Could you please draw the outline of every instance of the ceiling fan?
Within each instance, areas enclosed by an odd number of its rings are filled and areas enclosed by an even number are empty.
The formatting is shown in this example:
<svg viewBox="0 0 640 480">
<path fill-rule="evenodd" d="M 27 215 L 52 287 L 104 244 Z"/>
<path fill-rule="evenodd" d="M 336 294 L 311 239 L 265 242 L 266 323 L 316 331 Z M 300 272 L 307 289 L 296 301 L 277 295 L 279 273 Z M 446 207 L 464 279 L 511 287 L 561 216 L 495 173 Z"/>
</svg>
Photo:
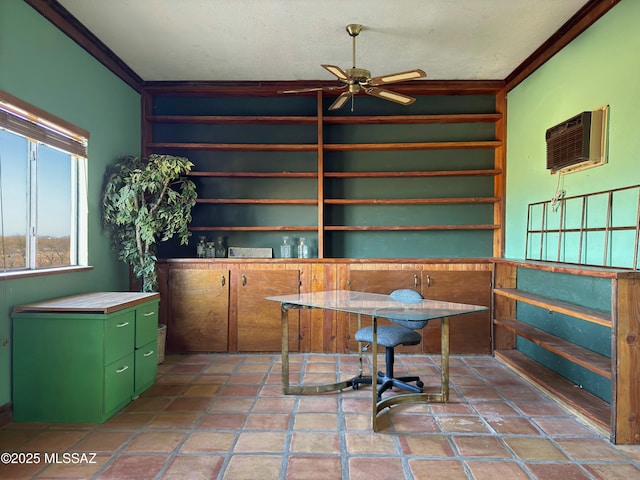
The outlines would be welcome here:
<svg viewBox="0 0 640 480">
<path fill-rule="evenodd" d="M 341 108 L 351 99 L 362 90 L 367 94 L 404 105 L 409 105 L 415 102 L 415 98 L 379 87 L 383 85 L 426 77 L 426 73 L 421 69 L 417 69 L 380 76 L 372 77 L 370 71 L 365 69 L 356 67 L 356 38 L 362 30 L 362 24 L 348 24 L 345 29 L 352 38 L 353 67 L 345 70 L 335 65 L 322 64 L 320 65 L 340 80 L 344 85 L 332 87 L 322 87 L 280 91 L 279 93 L 297 93 L 324 90 L 325 91 L 348 89 L 339 95 L 333 103 L 329 106 L 328 110 L 336 110 Z"/>
</svg>

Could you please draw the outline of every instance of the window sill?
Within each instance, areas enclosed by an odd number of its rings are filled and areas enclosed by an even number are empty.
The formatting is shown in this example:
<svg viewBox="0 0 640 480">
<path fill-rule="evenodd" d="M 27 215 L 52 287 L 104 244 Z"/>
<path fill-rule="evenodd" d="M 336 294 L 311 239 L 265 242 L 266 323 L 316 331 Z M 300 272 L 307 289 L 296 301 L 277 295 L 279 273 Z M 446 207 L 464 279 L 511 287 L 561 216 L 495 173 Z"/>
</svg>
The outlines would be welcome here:
<svg viewBox="0 0 640 480">
<path fill-rule="evenodd" d="M 69 273 L 92 270 L 93 266 L 72 266 L 66 267 L 51 268 L 39 270 L 21 270 L 0 272 L 0 280 L 5 280 L 21 278 L 41 276 L 65 273 Z"/>
</svg>

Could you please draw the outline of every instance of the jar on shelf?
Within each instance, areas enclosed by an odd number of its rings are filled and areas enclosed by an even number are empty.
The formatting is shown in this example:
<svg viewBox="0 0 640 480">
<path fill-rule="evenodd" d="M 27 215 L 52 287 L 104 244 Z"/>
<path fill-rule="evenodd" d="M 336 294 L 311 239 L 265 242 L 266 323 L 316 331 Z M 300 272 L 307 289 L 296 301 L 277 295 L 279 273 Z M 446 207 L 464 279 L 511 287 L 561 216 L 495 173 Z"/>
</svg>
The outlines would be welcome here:
<svg viewBox="0 0 640 480">
<path fill-rule="evenodd" d="M 309 247 L 306 243 L 306 241 L 304 237 L 300 237 L 298 247 L 298 258 L 309 258 Z"/>
<path fill-rule="evenodd" d="M 206 245 L 206 255 L 204 255 L 208 258 L 214 258 L 215 256 L 215 251 L 214 242 L 207 242 Z"/>
<path fill-rule="evenodd" d="M 225 238 L 224 236 L 217 236 L 217 238 L 215 244 L 215 257 L 218 258 L 224 258 L 227 256 L 227 252 Z"/>
<path fill-rule="evenodd" d="M 197 252 L 197 257 L 200 258 L 204 258 L 206 254 L 206 237 L 204 236 L 199 236 L 199 241 L 196 248 Z"/>
<path fill-rule="evenodd" d="M 291 244 L 288 236 L 283 236 L 282 241 L 282 243 L 280 247 L 280 253 L 282 258 L 292 258 L 292 246 Z"/>
</svg>

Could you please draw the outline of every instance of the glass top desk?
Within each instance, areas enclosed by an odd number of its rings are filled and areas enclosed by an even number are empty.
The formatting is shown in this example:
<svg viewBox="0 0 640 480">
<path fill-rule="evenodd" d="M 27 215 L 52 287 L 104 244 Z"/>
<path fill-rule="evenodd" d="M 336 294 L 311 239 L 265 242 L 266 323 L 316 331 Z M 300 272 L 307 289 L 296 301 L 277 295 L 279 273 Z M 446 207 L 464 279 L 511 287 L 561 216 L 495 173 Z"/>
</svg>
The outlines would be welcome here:
<svg viewBox="0 0 640 480">
<path fill-rule="evenodd" d="M 353 386 L 353 380 L 323 385 L 289 385 L 289 346 L 288 311 L 292 309 L 306 309 L 311 308 L 326 309 L 355 314 L 358 316 L 358 327 L 360 328 L 362 315 L 371 316 L 373 329 L 372 354 L 372 371 L 374 379 L 377 371 L 377 318 L 393 318 L 411 321 L 419 321 L 440 319 L 441 325 L 441 389 L 439 393 L 418 393 L 398 394 L 378 401 L 375 381 L 372 386 L 372 430 L 376 430 L 377 414 L 384 409 L 398 403 L 423 401 L 428 402 L 448 402 L 449 395 L 449 318 L 469 313 L 487 310 L 488 307 L 430 300 L 426 299 L 416 303 L 406 303 L 393 300 L 389 295 L 341 290 L 267 297 L 267 300 L 281 302 L 282 338 L 282 382 L 284 394 L 305 394 L 329 392 Z M 359 371 L 357 377 L 362 377 L 362 350 L 359 343 Z"/>
</svg>

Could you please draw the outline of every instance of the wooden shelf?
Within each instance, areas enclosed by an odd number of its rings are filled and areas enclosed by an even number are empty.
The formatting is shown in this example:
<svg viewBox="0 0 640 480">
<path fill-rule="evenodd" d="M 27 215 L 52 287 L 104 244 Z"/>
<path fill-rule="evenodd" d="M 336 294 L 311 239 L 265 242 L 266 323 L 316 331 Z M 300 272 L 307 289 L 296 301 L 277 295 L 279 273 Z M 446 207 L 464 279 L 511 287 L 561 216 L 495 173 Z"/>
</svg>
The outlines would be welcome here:
<svg viewBox="0 0 640 480">
<path fill-rule="evenodd" d="M 325 231 L 427 231 L 480 230 L 494 230 L 501 227 L 498 225 L 485 224 L 483 225 L 426 225 L 400 226 L 396 225 L 392 226 L 355 226 L 333 225 L 325 225 Z"/>
<path fill-rule="evenodd" d="M 519 290 L 514 288 L 495 288 L 493 292 L 497 295 L 519 301 L 555 312 L 571 316 L 610 328 L 612 324 L 610 313 L 600 311 L 558 300 L 549 299 L 549 298 Z"/>
<path fill-rule="evenodd" d="M 195 150 L 218 151 L 274 151 L 293 152 L 314 151 L 318 151 L 318 144 L 248 144 L 226 143 L 172 143 L 151 143 L 147 144 L 147 148 L 151 150 L 164 150 L 168 149 L 175 150 Z"/>
<path fill-rule="evenodd" d="M 313 232 L 317 231 L 317 226 L 290 226 L 286 225 L 284 226 L 193 226 L 189 227 L 189 230 L 194 232 L 203 231 L 227 231 L 229 232 L 234 231 L 241 232 L 239 231 L 255 232 L 278 231 L 309 231 Z"/>
<path fill-rule="evenodd" d="M 308 205 L 317 205 L 318 203 L 317 199 L 244 199 L 216 199 L 198 198 L 195 203 L 206 204 L 243 204 L 248 205 L 267 204 L 276 205 L 280 204 L 285 205 L 285 204 Z"/>
<path fill-rule="evenodd" d="M 212 171 L 200 171 L 194 172 L 192 171 L 187 175 L 193 177 L 224 177 L 251 178 L 317 178 L 318 176 L 317 172 L 234 172 Z"/>
<path fill-rule="evenodd" d="M 434 150 L 457 149 L 494 149 L 502 146 L 502 141 L 450 141 L 448 142 L 421 142 L 399 143 L 365 143 L 343 144 L 324 144 L 322 148 L 326 151 L 383 151 L 416 150 Z"/>
<path fill-rule="evenodd" d="M 502 114 L 498 113 L 487 113 L 483 114 L 449 114 L 439 115 L 435 114 L 431 115 L 400 115 L 378 116 L 324 116 L 322 120 L 324 124 L 442 124 L 465 123 L 494 123 L 502 119 Z"/>
<path fill-rule="evenodd" d="M 145 117 L 146 120 L 155 123 L 171 123 L 194 124 L 292 124 L 307 124 L 314 125 L 318 123 L 318 117 L 314 116 L 271 116 L 241 115 L 227 116 L 205 115 L 150 115 Z"/>
<path fill-rule="evenodd" d="M 607 402 L 584 390 L 576 387 L 576 385 L 519 352 L 515 350 L 495 350 L 494 355 L 521 376 L 576 413 L 606 435 L 609 434 L 611 415 L 611 407 Z"/>
<path fill-rule="evenodd" d="M 581 347 L 517 320 L 509 320 L 495 319 L 494 324 L 507 329 L 541 347 L 605 378 L 611 379 L 611 359 Z"/>
<path fill-rule="evenodd" d="M 324 178 L 366 178 L 370 177 L 379 178 L 420 177 L 444 177 L 467 176 L 496 176 L 502 173 L 500 169 L 488 169 L 484 170 L 445 170 L 423 171 L 406 171 L 384 172 L 324 172 Z"/>
<path fill-rule="evenodd" d="M 466 198 L 458 197 L 450 198 L 422 198 L 400 199 L 325 199 L 325 204 L 342 205 L 407 205 L 462 204 L 483 204 L 496 203 L 500 199 L 493 197 L 470 197 Z"/>
</svg>

